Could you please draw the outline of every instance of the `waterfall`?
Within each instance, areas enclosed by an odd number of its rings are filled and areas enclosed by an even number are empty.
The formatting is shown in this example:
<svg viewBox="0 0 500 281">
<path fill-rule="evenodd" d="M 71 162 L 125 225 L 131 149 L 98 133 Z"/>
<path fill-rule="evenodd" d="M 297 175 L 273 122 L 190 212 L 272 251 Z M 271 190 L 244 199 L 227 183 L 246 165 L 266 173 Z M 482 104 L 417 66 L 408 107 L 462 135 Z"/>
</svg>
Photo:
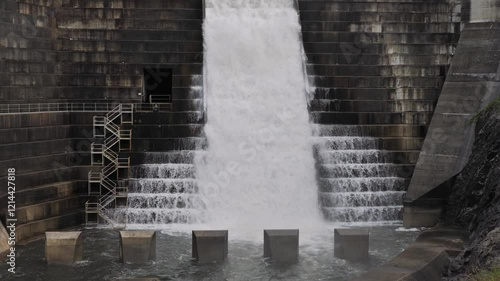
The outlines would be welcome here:
<svg viewBox="0 0 500 281">
<path fill-rule="evenodd" d="M 258 0 L 254 1 L 208 0 L 204 25 L 205 57 L 205 93 L 208 112 L 208 120 L 205 129 L 208 145 L 206 153 L 195 156 L 195 166 L 202 212 L 201 217 L 210 227 L 229 229 L 300 228 L 319 224 L 322 220 L 319 212 L 311 127 L 307 107 L 307 84 L 304 71 L 304 59 L 298 14 L 293 1 Z"/>
<path fill-rule="evenodd" d="M 322 206 L 323 212 L 327 219 L 337 222 L 389 222 L 401 220 L 403 198 L 408 180 L 401 176 L 401 166 L 393 163 L 398 159 L 394 152 L 379 150 L 379 139 L 367 136 L 365 134 L 360 126 L 344 125 L 315 125 L 314 132 L 317 141 L 316 148 L 316 157 L 319 169 L 320 202 Z"/>
</svg>

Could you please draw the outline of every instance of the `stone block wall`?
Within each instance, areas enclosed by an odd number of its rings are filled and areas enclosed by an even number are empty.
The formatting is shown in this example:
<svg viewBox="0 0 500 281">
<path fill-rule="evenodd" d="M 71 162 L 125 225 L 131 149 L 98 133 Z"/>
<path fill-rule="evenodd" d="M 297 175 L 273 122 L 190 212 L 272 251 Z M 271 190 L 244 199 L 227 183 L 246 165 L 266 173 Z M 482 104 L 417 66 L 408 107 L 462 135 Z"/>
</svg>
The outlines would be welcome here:
<svg viewBox="0 0 500 281">
<path fill-rule="evenodd" d="M 308 60 L 307 67 L 310 81 L 314 83 L 315 88 L 310 107 L 312 120 L 318 125 L 321 137 L 327 138 L 350 137 L 376 138 L 376 148 L 391 155 L 381 163 L 397 170 L 396 176 L 405 180 L 402 184 L 383 186 L 381 190 L 403 191 L 407 189 L 425 137 L 460 35 L 461 22 L 461 4 L 454 1 L 440 0 L 436 1 L 414 0 L 351 1 L 337 0 L 322 1 L 308 0 L 298 0 L 305 52 Z M 323 170 L 329 167 L 320 161 L 320 181 L 324 182 Z M 401 208 L 402 198 L 397 198 L 390 207 Z M 320 192 L 330 192 L 331 186 L 320 186 Z M 360 172 L 366 163 L 358 163 Z M 382 171 L 372 177 L 384 177 Z M 331 182 L 330 175 L 326 175 L 327 183 Z M 382 204 L 373 199 L 372 205 Z M 368 149 L 363 146 L 355 149 Z M 400 219 L 399 215 L 390 218 Z"/>
<path fill-rule="evenodd" d="M 3 0 L 0 6 L 0 52 L 0 98 L 3 103 L 22 103 L 45 102 L 47 98 L 59 99 L 56 93 L 58 82 L 55 45 L 56 27 L 54 0 Z"/>
<path fill-rule="evenodd" d="M 190 89 L 194 82 L 201 81 L 203 56 L 202 35 L 202 0 L 180 0 L 168 1 L 152 0 L 146 1 L 122 0 L 104 1 L 100 0 L 84 1 L 62 1 L 61 7 L 57 9 L 57 18 L 58 36 L 57 40 L 58 60 L 61 71 L 61 92 L 68 100 L 140 102 L 144 98 L 138 95 L 143 92 L 143 68 L 168 68 L 173 70 L 173 94 L 174 104 L 194 104 L 186 99 L 201 98 L 193 95 Z"/>
</svg>

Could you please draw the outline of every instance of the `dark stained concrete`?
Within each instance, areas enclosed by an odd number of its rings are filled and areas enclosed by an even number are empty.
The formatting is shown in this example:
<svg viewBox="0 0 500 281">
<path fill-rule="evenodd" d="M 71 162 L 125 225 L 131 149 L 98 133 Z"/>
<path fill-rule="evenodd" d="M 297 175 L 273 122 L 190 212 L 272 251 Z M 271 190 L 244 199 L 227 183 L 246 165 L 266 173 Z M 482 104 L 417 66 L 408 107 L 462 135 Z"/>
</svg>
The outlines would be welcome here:
<svg viewBox="0 0 500 281">
<path fill-rule="evenodd" d="M 0 3 L 0 100 L 4 103 L 37 103 L 94 102 L 98 103 L 141 102 L 143 98 L 137 94 L 143 91 L 142 77 L 144 68 L 170 67 L 174 71 L 172 112 L 164 114 L 160 120 L 165 127 L 159 134 L 149 127 L 156 116 L 139 115 L 136 121 L 146 125 L 134 133 L 143 137 L 135 140 L 136 151 L 169 149 L 178 146 L 184 138 L 201 134 L 202 123 L 197 113 L 189 113 L 199 111 L 203 108 L 201 91 L 192 91 L 190 87 L 201 83 L 201 79 L 192 78 L 202 74 L 203 49 L 202 44 L 202 0 L 143 1 L 129 0 L 107 1 L 3 0 Z M 86 184 L 90 161 L 89 155 L 92 129 L 92 117 L 105 112 L 81 113 L 58 113 L 0 114 L 0 169 L 16 167 L 17 202 L 19 221 L 17 239 L 22 241 L 41 236 L 47 230 L 65 228 L 83 223 L 83 204 L 89 199 L 86 195 Z M 5 191 L 0 190 L 0 202 L 6 202 Z M 4 213 L 6 204 L 1 204 L 0 213 Z M 180 125 L 184 129 L 174 130 L 175 125 Z M 0 180 L 4 180 L 6 175 L 0 174 Z"/>
<path fill-rule="evenodd" d="M 311 118 L 314 123 L 325 125 L 357 125 L 360 129 L 360 136 L 377 138 L 379 149 L 391 152 L 394 158 L 387 162 L 398 166 L 398 176 L 406 179 L 401 190 L 406 190 L 414 171 L 415 165 L 425 137 L 459 37 L 461 4 L 456 1 L 439 0 L 435 1 L 354 1 L 338 0 L 319 1 L 309 0 L 298 0 L 304 47 L 308 59 L 307 68 L 310 81 L 314 82 L 316 88 L 310 106 Z M 319 175 L 328 177 L 320 166 Z M 320 186 L 321 191 L 328 191 L 329 186 Z M 329 214 L 325 212 L 327 219 Z"/>
<path fill-rule="evenodd" d="M 156 259 L 156 231 L 120 231 L 120 261 L 124 263 L 141 264 L 147 263 Z"/>
<path fill-rule="evenodd" d="M 369 231 L 362 229 L 335 229 L 334 242 L 334 251 L 335 256 L 342 259 L 355 260 L 361 260 L 369 258 Z"/>
<path fill-rule="evenodd" d="M 65 264 L 70 265 L 76 262 L 83 260 L 83 243 L 82 234 L 81 230 L 76 232 L 46 232 L 45 251 L 45 257 L 48 264 Z"/>
<path fill-rule="evenodd" d="M 293 263 L 298 261 L 299 253 L 299 230 L 292 230 L 294 229 L 287 230 L 283 229 L 281 230 L 264 230 L 264 257 L 280 263 Z"/>
<path fill-rule="evenodd" d="M 404 219 L 406 227 L 423 226 L 433 226 L 437 221 L 442 205 L 437 208 L 432 207 L 432 200 L 441 198 L 432 194 L 433 190 L 443 184 L 461 171 L 469 159 L 474 138 L 474 125 L 469 122 L 472 117 L 496 97 L 500 96 L 500 23 L 467 23 L 462 31 L 458 47 L 452 63 L 437 106 L 408 190 L 405 201 L 406 205 Z"/>
<path fill-rule="evenodd" d="M 225 261 L 228 255 L 228 231 L 192 231 L 192 256 L 193 260 L 200 264 L 204 264 L 217 262 L 221 262 Z"/>
</svg>

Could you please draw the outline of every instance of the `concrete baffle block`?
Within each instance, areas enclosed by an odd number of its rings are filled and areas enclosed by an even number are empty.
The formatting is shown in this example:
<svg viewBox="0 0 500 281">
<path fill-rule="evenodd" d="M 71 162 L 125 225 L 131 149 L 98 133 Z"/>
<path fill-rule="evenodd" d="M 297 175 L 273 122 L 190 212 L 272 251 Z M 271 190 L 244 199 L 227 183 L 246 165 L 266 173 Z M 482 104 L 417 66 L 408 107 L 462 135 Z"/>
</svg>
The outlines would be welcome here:
<svg viewBox="0 0 500 281">
<path fill-rule="evenodd" d="M 222 262 L 227 258 L 228 252 L 228 230 L 217 230 L 213 231 L 192 231 L 192 258 L 197 262 L 202 264 L 205 263 Z"/>
<path fill-rule="evenodd" d="M 75 232 L 46 232 L 45 253 L 46 260 L 48 264 L 72 264 L 78 261 L 83 260 L 83 242 L 80 230 Z"/>
<path fill-rule="evenodd" d="M 291 229 L 289 230 L 264 230 L 264 257 L 269 258 L 274 261 L 280 262 L 292 263 L 298 261 L 299 249 L 299 229 Z"/>
<path fill-rule="evenodd" d="M 335 229 L 334 238 L 334 256 L 343 259 L 354 260 L 358 260 L 367 259 L 369 254 L 369 231 L 364 229 Z"/>
<path fill-rule="evenodd" d="M 124 263 L 129 263 L 140 264 L 147 263 L 152 260 L 156 259 L 156 231 L 120 231 L 120 261 Z"/>
</svg>

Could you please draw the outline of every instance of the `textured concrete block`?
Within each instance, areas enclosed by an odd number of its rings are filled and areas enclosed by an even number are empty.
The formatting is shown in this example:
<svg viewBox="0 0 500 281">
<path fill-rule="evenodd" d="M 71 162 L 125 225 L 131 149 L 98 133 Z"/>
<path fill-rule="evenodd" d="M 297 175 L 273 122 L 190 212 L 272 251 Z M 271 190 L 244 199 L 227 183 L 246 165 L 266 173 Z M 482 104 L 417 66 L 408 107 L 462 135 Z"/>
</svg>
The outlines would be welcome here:
<svg viewBox="0 0 500 281">
<path fill-rule="evenodd" d="M 138 264 L 143 263 L 147 263 L 152 260 L 156 259 L 156 231 L 120 231 L 120 261 L 124 263 L 133 263 Z"/>
<path fill-rule="evenodd" d="M 368 230 L 360 229 L 335 229 L 334 240 L 334 255 L 339 258 L 351 260 L 357 260 L 364 259 L 368 258 L 369 246 L 369 234 Z"/>
<path fill-rule="evenodd" d="M 403 225 L 405 228 L 424 227 L 432 227 L 436 225 L 442 212 L 442 209 L 431 209 L 411 207 L 405 207 L 403 217 Z"/>
<path fill-rule="evenodd" d="M 192 256 L 195 261 L 199 263 L 205 263 L 220 262 L 224 261 L 227 257 L 228 253 L 228 230 L 221 230 L 219 231 L 192 231 Z"/>
<path fill-rule="evenodd" d="M 76 232 L 46 232 L 45 255 L 48 264 L 72 264 L 83 259 L 83 240 L 80 231 Z"/>
<path fill-rule="evenodd" d="M 6 229 L 2 222 L 0 222 L 0 258 L 3 258 L 5 254 L 9 251 L 10 247 L 8 244 L 8 242 L 9 234 L 8 234 Z"/>
<path fill-rule="evenodd" d="M 423 198 L 415 202 L 404 202 L 403 226 L 406 228 L 423 227 L 432 227 L 436 225 L 443 211 L 443 205 L 445 204 L 445 200 L 441 199 Z M 448 189 L 452 187 L 448 187 Z"/>
<path fill-rule="evenodd" d="M 294 230 L 264 230 L 264 257 L 269 258 L 274 261 L 281 262 L 295 262 L 298 260 L 299 250 L 299 230 L 298 229 Z"/>
</svg>

